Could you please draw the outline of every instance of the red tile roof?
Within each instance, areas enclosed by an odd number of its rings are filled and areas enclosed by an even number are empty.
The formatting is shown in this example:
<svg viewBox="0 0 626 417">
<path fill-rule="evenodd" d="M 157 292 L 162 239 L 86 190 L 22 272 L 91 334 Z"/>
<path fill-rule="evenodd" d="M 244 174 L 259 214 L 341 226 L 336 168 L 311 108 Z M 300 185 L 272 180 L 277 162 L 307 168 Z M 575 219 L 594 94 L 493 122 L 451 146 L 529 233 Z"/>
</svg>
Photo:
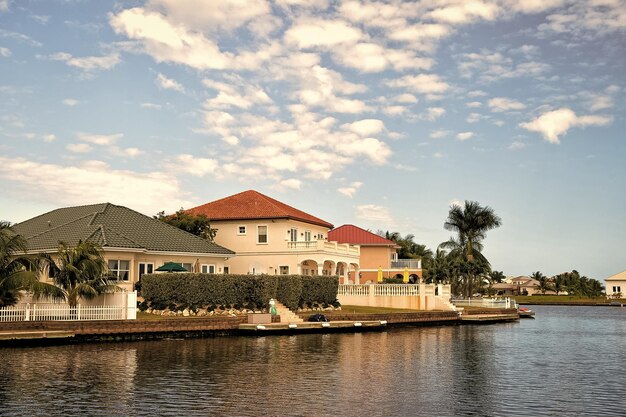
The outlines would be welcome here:
<svg viewBox="0 0 626 417">
<path fill-rule="evenodd" d="M 339 243 L 345 243 L 358 245 L 385 246 L 396 246 L 398 245 L 394 242 L 378 235 L 353 225 L 341 225 L 328 233 L 328 241 L 336 241 Z"/>
<path fill-rule="evenodd" d="M 333 225 L 323 220 L 253 190 L 249 190 L 187 210 L 186 212 L 193 215 L 204 214 L 211 220 L 236 220 L 259 219 L 291 219 L 322 226 L 331 229 Z"/>
</svg>

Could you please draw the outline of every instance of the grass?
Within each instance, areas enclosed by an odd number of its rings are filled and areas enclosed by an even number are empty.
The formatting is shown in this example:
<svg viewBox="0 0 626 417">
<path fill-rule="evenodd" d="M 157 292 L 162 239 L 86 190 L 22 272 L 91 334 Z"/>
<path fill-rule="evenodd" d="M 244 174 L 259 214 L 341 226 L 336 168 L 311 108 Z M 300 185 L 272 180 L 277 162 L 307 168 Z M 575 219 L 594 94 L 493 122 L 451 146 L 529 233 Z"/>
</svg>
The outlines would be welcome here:
<svg viewBox="0 0 626 417">
<path fill-rule="evenodd" d="M 513 297 L 518 304 L 532 304 L 536 305 L 547 304 L 579 304 L 583 305 L 608 304 L 614 301 L 626 303 L 626 299 L 620 299 L 616 300 L 612 299 L 608 299 L 605 297 L 592 297 L 594 298 L 576 296 L 558 295 L 537 295 L 533 296 L 519 296 Z"/>
<path fill-rule="evenodd" d="M 164 316 L 151 314 L 141 311 L 137 311 L 137 320 L 167 320 L 190 319 L 197 319 L 215 317 L 230 317 L 227 315 L 203 316 L 187 316 L 189 317 L 181 316 L 172 316 L 166 315 Z"/>
</svg>

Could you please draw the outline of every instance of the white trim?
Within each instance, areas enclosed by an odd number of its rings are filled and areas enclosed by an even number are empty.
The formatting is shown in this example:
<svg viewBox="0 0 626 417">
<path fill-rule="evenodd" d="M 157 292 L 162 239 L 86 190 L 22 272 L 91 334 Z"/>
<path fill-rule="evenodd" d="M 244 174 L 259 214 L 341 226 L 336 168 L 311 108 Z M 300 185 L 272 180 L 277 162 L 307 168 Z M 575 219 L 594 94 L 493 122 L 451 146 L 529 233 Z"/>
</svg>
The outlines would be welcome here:
<svg viewBox="0 0 626 417">
<path fill-rule="evenodd" d="M 146 249 L 130 248 L 102 247 L 102 252 L 121 252 L 138 253 L 150 255 L 158 255 L 181 256 L 205 257 L 228 258 L 234 257 L 236 254 L 203 253 L 185 252 L 157 251 L 151 251 Z M 47 250 L 31 250 L 26 252 L 26 254 L 30 254 L 49 253 L 53 254 L 57 253 L 58 249 L 49 249 Z"/>
<path fill-rule="evenodd" d="M 216 265 L 214 264 L 201 264 L 201 267 L 200 272 L 203 273 L 216 274 Z M 207 271 L 208 272 L 202 272 L 202 271 L 205 266 Z M 213 268 L 213 272 L 210 272 L 211 267 Z"/>
</svg>

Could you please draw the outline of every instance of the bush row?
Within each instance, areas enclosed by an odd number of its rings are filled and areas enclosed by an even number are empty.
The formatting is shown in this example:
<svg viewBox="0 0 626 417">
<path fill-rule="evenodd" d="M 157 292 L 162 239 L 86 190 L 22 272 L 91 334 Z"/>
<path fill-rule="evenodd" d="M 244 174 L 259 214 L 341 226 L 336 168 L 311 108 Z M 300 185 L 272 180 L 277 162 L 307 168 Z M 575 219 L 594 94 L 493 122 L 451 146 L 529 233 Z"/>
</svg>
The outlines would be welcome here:
<svg viewBox="0 0 626 417">
<path fill-rule="evenodd" d="M 259 309 L 267 308 L 269 299 L 275 298 L 291 309 L 317 304 L 326 305 L 337 305 L 338 277 L 334 276 L 266 275 L 207 274 L 193 273 L 144 274 L 141 279 L 141 292 L 147 304 L 153 308 L 160 309 L 176 307 L 183 308 L 217 307 Z"/>
</svg>

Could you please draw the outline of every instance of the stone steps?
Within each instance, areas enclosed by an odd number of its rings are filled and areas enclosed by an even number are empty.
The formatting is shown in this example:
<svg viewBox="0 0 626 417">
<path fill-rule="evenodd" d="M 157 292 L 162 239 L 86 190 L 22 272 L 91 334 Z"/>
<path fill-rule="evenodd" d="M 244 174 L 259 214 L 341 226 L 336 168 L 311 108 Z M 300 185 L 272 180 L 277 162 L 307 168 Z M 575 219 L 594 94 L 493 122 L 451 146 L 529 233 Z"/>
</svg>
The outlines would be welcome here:
<svg viewBox="0 0 626 417">
<path fill-rule="evenodd" d="M 296 323 L 302 323 L 305 321 L 294 313 L 281 303 L 276 300 L 275 305 L 277 312 L 281 319 L 281 323 L 285 324 Z"/>
</svg>

